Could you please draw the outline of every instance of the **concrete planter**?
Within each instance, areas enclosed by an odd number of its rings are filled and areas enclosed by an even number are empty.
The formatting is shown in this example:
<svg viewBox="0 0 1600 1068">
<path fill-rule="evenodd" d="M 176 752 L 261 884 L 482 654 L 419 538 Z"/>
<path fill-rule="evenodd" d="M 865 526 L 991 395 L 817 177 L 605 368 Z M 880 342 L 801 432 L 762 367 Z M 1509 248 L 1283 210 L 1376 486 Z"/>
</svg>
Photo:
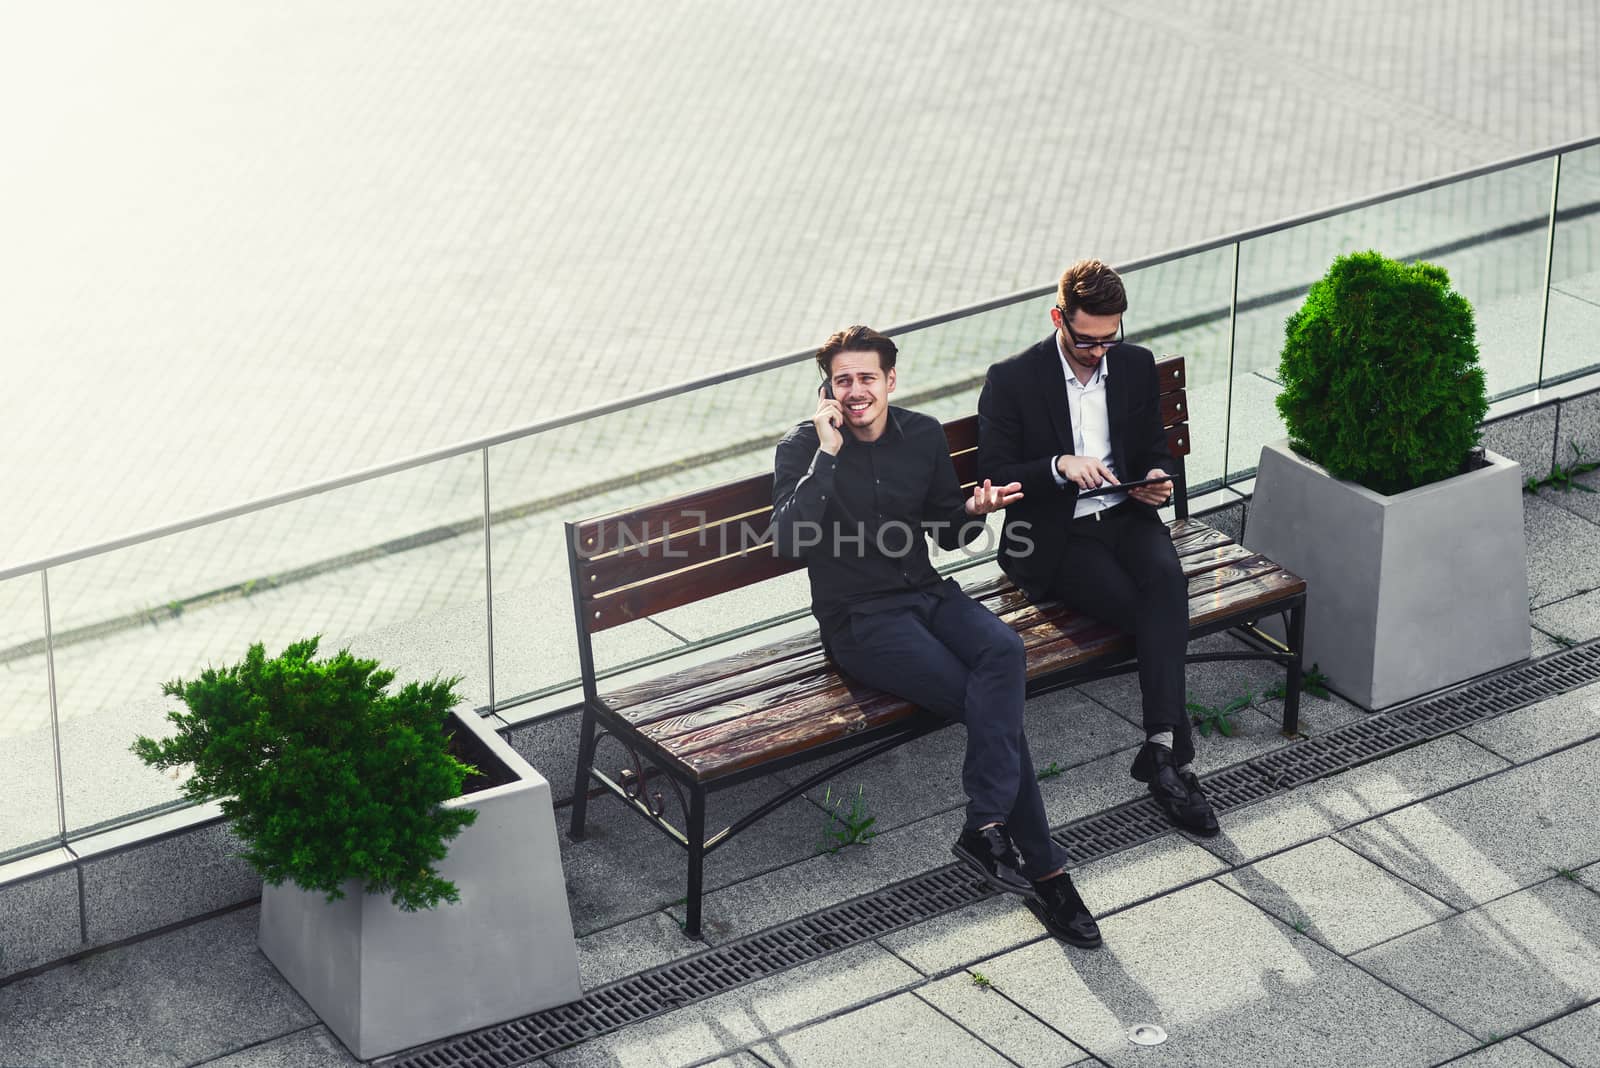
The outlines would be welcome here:
<svg viewBox="0 0 1600 1068">
<path fill-rule="evenodd" d="M 467 733 L 511 771 L 514 781 L 450 800 L 447 806 L 477 809 L 479 818 L 451 841 L 439 873 L 459 887 L 460 903 L 412 913 L 401 912 L 384 896 L 363 894 L 356 882 L 345 885 L 346 898 L 332 903 L 289 884 L 263 887 L 259 941 L 262 951 L 348 1048 L 363 1060 L 570 1001 L 582 994 L 548 783 L 473 713 L 455 714 L 454 730 Z"/>
<path fill-rule="evenodd" d="M 1491 452 L 1484 468 L 1393 496 L 1385 496 L 1354 483 L 1333 479 L 1319 466 L 1299 457 L 1281 440 L 1263 447 L 1243 542 L 1308 581 L 1305 663 L 1319 663 L 1341 694 L 1369 709 L 1383 708 L 1529 657 L 1531 651 L 1520 465 Z"/>
</svg>

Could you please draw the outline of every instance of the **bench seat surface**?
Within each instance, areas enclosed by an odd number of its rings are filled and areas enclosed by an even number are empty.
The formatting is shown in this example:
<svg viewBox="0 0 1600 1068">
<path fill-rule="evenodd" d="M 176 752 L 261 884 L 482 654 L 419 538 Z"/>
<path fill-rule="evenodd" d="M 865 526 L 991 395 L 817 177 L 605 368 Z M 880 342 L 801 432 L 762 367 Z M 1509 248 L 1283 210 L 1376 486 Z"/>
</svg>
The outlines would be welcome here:
<svg viewBox="0 0 1600 1068">
<path fill-rule="evenodd" d="M 849 681 L 832 668 L 812 632 L 749 650 L 602 695 L 611 725 L 693 780 L 707 781 L 820 746 L 848 734 L 894 723 L 921 713 L 903 699 Z M 1167 524 L 1189 583 L 1191 629 L 1261 609 L 1305 591 L 1304 581 L 1199 520 L 1183 519 Z M 983 603 L 1018 631 L 1028 652 L 1028 676 L 1031 681 L 1091 662 L 1109 662 L 1133 656 L 1132 638 L 1053 602 L 1034 604 L 1001 575 L 965 587 L 968 594 Z"/>
</svg>

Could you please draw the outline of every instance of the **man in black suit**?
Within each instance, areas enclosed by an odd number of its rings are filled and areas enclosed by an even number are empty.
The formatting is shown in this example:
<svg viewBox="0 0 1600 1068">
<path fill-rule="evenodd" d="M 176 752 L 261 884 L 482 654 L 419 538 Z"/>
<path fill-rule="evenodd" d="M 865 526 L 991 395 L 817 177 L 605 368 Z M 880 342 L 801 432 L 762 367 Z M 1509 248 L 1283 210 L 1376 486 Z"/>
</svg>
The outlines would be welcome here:
<svg viewBox="0 0 1600 1068">
<path fill-rule="evenodd" d="M 1009 578 L 1033 600 L 1056 600 L 1131 634 L 1136 642 L 1146 738 L 1130 769 L 1175 824 L 1203 836 L 1216 835 L 1219 825 L 1193 770 L 1194 745 L 1185 703 L 1185 659 L 1189 618 L 1186 580 L 1157 507 L 1171 499 L 1171 480 L 1089 496 L 1081 493 L 1110 484 L 1166 476 L 1174 467 L 1160 416 L 1154 359 L 1150 350 L 1123 342 L 1122 318 L 1127 306 L 1126 292 L 1116 272 L 1096 259 L 1069 266 L 1059 282 L 1057 306 L 1050 311 L 1055 334 L 990 368 L 980 399 L 979 474 L 988 480 L 1021 484 L 1023 498 L 1008 508 L 998 559 Z"/>
<path fill-rule="evenodd" d="M 779 554 L 805 560 L 824 647 L 844 674 L 965 725 L 968 739 L 961 777 L 968 800 L 966 826 L 951 849 L 994 889 L 1019 894 L 1051 933 L 1075 946 L 1100 945 L 1098 926 L 1065 872 L 1065 851 L 1053 841 L 1024 732 L 1025 656 L 1017 633 L 932 567 L 926 537 L 953 551 L 983 534 L 986 515 L 1016 501 L 1020 487 L 984 482 L 964 497 L 939 420 L 888 404 L 896 382 L 896 346 L 891 339 L 863 325 L 833 334 L 815 356 L 825 380 L 823 394 L 811 419 L 793 428 L 778 445 L 775 461 L 773 534 Z"/>
</svg>

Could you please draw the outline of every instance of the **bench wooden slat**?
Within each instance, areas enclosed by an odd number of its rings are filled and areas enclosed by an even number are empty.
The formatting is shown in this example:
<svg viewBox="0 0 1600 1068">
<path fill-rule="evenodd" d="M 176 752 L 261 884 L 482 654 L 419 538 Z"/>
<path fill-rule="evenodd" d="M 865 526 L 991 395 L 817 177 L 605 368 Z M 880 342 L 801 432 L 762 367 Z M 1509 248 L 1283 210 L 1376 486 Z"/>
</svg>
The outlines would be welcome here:
<svg viewBox="0 0 1600 1068">
<path fill-rule="evenodd" d="M 742 551 L 753 552 L 771 543 L 771 504 L 765 508 L 745 516 L 680 531 L 645 545 L 635 546 L 590 561 L 580 567 L 585 596 L 594 597 L 631 584 L 656 578 L 668 573 L 702 564 Z"/>
<path fill-rule="evenodd" d="M 761 688 L 726 704 L 661 720 L 642 729 L 640 733 L 701 775 L 726 773 L 723 751 L 739 760 L 754 749 L 754 736 L 778 733 L 790 744 L 805 737 L 832 738 L 863 726 L 862 710 L 870 705 L 876 712 L 875 721 L 886 722 L 887 711 L 876 691 L 850 685 L 820 661 L 806 677 L 793 679 L 783 686 Z M 1051 606 L 1042 606 L 1039 617 L 1022 623 L 1031 679 L 1098 658 L 1133 655 L 1132 639 L 1106 624 Z M 1244 559 L 1197 576 L 1191 581 L 1192 625 L 1202 624 L 1218 613 L 1266 595 L 1276 598 L 1284 587 L 1278 566 L 1254 553 Z M 690 754 L 706 754 L 706 760 L 688 761 Z M 810 733 L 799 725 L 813 720 Z M 907 705 L 902 714 L 915 712 Z"/>
<path fill-rule="evenodd" d="M 1155 362 L 1158 384 L 1158 392 L 1163 394 L 1186 387 L 1183 357 L 1167 355 L 1158 357 Z"/>
<path fill-rule="evenodd" d="M 1191 448 L 1188 424 L 1184 423 L 1167 429 L 1167 443 L 1169 452 L 1175 457 L 1186 456 L 1190 454 Z"/>
<path fill-rule="evenodd" d="M 827 662 L 810 633 L 684 671 L 625 690 L 608 693 L 605 700 L 613 710 L 637 726 L 686 713 L 714 703 L 730 701 L 797 682 L 827 668 Z M 1183 558 L 1192 596 L 1277 567 L 1245 549 L 1211 528 L 1189 521 L 1170 525 L 1180 542 L 1188 545 L 1205 544 L 1205 548 Z M 1031 627 L 1068 612 L 1052 603 L 1034 605 L 1003 576 L 974 585 L 966 591 L 1014 627 Z M 1199 576 L 1218 572 L 1224 577 L 1201 583 Z"/>
<path fill-rule="evenodd" d="M 671 608 L 678 607 L 804 568 L 804 561 L 778 557 L 769 543 L 763 548 L 722 558 L 693 569 L 673 572 L 648 583 L 581 601 L 584 625 L 592 633 L 648 617 Z"/>
<path fill-rule="evenodd" d="M 689 691 L 721 681 L 808 657 L 822 657 L 822 652 L 816 643 L 816 632 L 812 631 L 739 652 L 651 679 L 605 692 L 605 705 L 617 711 L 679 691 Z"/>
<path fill-rule="evenodd" d="M 723 484 L 693 493 L 658 501 L 630 510 L 584 520 L 576 525 L 576 548 L 579 553 L 590 558 L 672 531 L 694 529 L 706 522 L 721 520 L 771 506 L 773 475 L 769 472 Z"/>
<path fill-rule="evenodd" d="M 822 717 L 788 717 L 763 711 L 760 722 L 724 724 L 700 735 L 684 735 L 669 744 L 700 779 L 714 778 L 784 755 L 801 752 L 853 732 L 874 727 L 916 714 L 907 704 L 879 694 L 849 706 L 833 705 Z M 1132 655 L 1132 639 L 1108 629 L 1096 634 L 1066 635 L 1029 653 L 1028 678 L 1042 677 L 1090 660 Z M 1203 625 L 1261 603 L 1275 602 L 1304 583 L 1280 570 L 1229 586 L 1192 604 L 1191 626 Z"/>
</svg>

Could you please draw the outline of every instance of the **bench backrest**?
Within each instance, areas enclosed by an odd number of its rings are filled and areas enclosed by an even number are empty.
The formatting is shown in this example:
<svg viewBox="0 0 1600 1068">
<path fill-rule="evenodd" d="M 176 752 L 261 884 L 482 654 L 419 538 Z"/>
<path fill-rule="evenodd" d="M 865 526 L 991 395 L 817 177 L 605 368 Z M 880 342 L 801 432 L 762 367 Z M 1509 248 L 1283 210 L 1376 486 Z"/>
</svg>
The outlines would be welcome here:
<svg viewBox="0 0 1600 1068">
<path fill-rule="evenodd" d="M 801 569 L 804 563 L 776 556 L 770 530 L 773 476 L 770 472 L 619 512 L 566 525 L 569 562 L 586 692 L 591 690 L 594 676 L 590 634 Z M 1190 451 L 1183 357 L 1165 356 L 1157 362 L 1163 422 L 1171 451 L 1178 461 L 1174 503 L 1180 517 L 1188 516 L 1182 460 Z M 973 483 L 977 461 L 978 417 L 973 415 L 944 424 L 951 455 L 964 488 Z"/>
</svg>

